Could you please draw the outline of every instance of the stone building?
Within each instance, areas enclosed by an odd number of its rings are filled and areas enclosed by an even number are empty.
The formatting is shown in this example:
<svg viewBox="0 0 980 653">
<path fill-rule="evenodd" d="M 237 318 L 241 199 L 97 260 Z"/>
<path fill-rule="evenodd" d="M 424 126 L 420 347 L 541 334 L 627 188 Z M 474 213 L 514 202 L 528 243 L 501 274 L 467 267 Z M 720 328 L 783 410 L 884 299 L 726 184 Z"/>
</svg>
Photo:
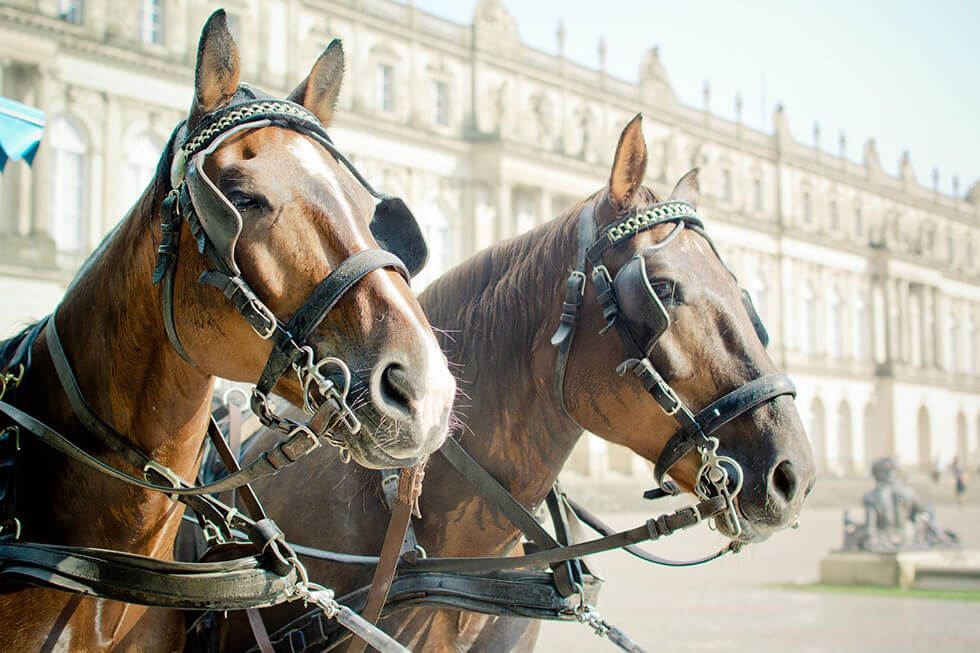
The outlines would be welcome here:
<svg viewBox="0 0 980 653">
<path fill-rule="evenodd" d="M 860 164 L 793 140 L 783 110 L 776 109 L 769 134 L 679 103 L 653 47 L 640 62 L 636 84 L 566 60 L 561 29 L 557 56 L 522 45 L 514 19 L 498 0 L 478 1 L 471 25 L 459 25 L 391 0 L 224 0 L 232 27 L 241 44 L 245 79 L 282 96 L 306 74 L 316 55 L 336 36 L 344 41 L 349 67 L 332 136 L 378 186 L 406 198 L 425 227 L 433 258 L 422 282 L 481 248 L 547 220 L 605 183 L 619 131 L 637 111 L 643 111 L 650 155 L 647 184 L 665 189 L 691 166 L 701 166 L 707 224 L 770 327 L 772 355 L 794 378 L 800 390 L 798 404 L 824 473 L 864 472 L 871 458 L 892 453 L 907 467 L 927 467 L 958 454 L 977 464 L 980 427 L 980 260 L 980 186 L 949 195 L 919 182 L 906 155 L 897 178 L 886 173 L 870 140 Z M 81 260 L 124 214 L 150 178 L 167 136 L 189 107 L 196 39 L 215 3 L 197 0 L 0 0 L 0 95 L 46 110 L 48 129 L 33 168 L 11 164 L 0 178 L 0 337 L 51 310 Z M 594 439 L 584 440 L 571 465 L 594 479 L 648 472 L 640 460 Z"/>
</svg>

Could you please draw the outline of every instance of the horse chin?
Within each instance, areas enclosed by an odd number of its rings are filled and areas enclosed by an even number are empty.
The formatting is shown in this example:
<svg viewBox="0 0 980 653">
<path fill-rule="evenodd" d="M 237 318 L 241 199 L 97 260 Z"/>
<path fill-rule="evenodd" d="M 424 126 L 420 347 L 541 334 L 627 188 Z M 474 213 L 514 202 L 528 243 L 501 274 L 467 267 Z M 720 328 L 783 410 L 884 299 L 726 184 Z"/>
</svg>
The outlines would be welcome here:
<svg viewBox="0 0 980 653">
<path fill-rule="evenodd" d="M 348 437 L 347 446 L 352 460 L 359 465 L 371 469 L 392 469 L 413 466 L 419 462 L 421 456 L 398 458 L 383 451 L 377 444 L 373 442 L 373 438 L 367 438 L 372 442 L 364 442 L 356 438 Z"/>
<path fill-rule="evenodd" d="M 767 540 L 775 530 L 771 526 L 756 524 L 744 516 L 736 501 L 737 516 L 741 533 L 736 533 L 736 529 L 733 527 L 730 514 L 722 513 L 714 518 L 714 524 L 717 531 L 725 537 L 742 544 L 757 543 Z"/>
</svg>

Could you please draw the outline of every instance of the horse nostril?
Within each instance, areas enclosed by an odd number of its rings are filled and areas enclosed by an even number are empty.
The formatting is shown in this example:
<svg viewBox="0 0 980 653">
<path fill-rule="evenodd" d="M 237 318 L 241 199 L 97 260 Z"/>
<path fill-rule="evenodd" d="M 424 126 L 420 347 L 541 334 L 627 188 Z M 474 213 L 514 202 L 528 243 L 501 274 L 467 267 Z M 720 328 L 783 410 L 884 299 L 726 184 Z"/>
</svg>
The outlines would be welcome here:
<svg viewBox="0 0 980 653">
<path fill-rule="evenodd" d="M 788 460 L 784 460 L 774 468 L 770 478 L 770 491 L 774 493 L 787 502 L 792 501 L 796 494 L 798 483 L 798 479 L 792 468 L 791 464 Z"/>
<path fill-rule="evenodd" d="M 392 363 L 385 368 L 380 377 L 380 393 L 385 402 L 404 410 L 410 410 L 410 402 L 416 399 L 416 391 L 406 370 L 400 364 Z"/>
</svg>

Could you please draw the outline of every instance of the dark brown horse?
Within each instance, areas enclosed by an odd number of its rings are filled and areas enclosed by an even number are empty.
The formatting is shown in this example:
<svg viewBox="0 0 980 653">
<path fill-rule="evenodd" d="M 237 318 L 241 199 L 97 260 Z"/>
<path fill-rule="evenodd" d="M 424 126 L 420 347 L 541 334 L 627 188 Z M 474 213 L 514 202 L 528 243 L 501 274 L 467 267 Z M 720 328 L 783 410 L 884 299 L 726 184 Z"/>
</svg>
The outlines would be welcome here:
<svg viewBox="0 0 980 653">
<path fill-rule="evenodd" d="M 209 415 L 215 376 L 255 383 L 269 357 L 273 342 L 261 338 L 218 290 L 197 280 L 209 266 L 187 224 L 183 223 L 174 285 L 176 329 L 193 366 L 178 356 L 167 335 L 161 308 L 161 291 L 152 281 L 161 226 L 161 206 L 170 189 L 174 138 L 161 159 L 155 179 L 126 218 L 85 265 L 53 316 L 81 391 L 97 415 L 153 459 L 187 479 L 195 478 Z M 304 133 L 271 124 L 234 134 L 207 157 L 206 174 L 245 221 L 233 253 L 249 286 L 280 320 L 287 320 L 327 275 L 349 257 L 377 245 L 368 226 L 376 205 L 367 191 L 330 152 Z M 440 446 L 445 436 L 455 384 L 429 325 L 403 276 L 392 269 L 374 269 L 353 286 L 308 339 L 316 355 L 341 357 L 365 377 L 367 386 L 355 412 L 365 427 L 348 437 L 351 452 L 360 463 L 385 466 L 409 464 Z M 23 434 L 16 513 L 24 541 L 98 547 L 169 559 L 184 507 L 163 495 L 134 488 L 85 468 Z M 76 595 L 4 581 L 0 588 L 0 651 L 176 650 L 181 647 L 185 627 L 180 613 Z M 38 418 L 105 463 L 139 477 L 143 474 L 82 426 L 57 379 L 44 332 L 32 345 L 33 364 L 17 389 L 19 409 Z M 238 53 L 221 10 L 209 19 L 200 41 L 188 131 L 240 93 Z M 327 125 L 332 117 L 343 71 L 343 52 L 336 41 L 323 53 L 291 98 Z M 301 407 L 305 392 L 291 373 L 277 384 L 275 391 Z"/>
<path fill-rule="evenodd" d="M 442 342 L 470 401 L 459 438 L 466 450 L 527 508 L 540 505 L 582 432 L 575 422 L 608 441 L 624 445 L 651 462 L 657 460 L 676 425 L 634 379 L 617 375 L 616 366 L 625 358 L 622 344 L 614 333 L 598 334 L 605 323 L 593 286 L 589 284 L 566 371 L 564 397 L 573 422 L 564 413 L 551 387 L 557 352 L 548 341 L 558 325 L 568 274 L 575 264 L 579 210 L 588 202 L 596 202 L 599 228 L 660 199 L 641 184 L 647 159 L 639 118 L 625 128 L 617 150 L 608 188 L 552 222 L 481 252 L 435 281 L 419 298 L 431 322 L 445 332 Z M 669 291 L 662 298 L 673 322 L 654 347 L 650 357 L 684 401 L 696 411 L 751 380 L 776 371 L 747 314 L 738 285 L 702 235 L 686 229 L 668 246 L 646 256 L 646 274 Z M 737 501 L 743 542 L 758 541 L 795 522 L 815 476 L 811 450 L 792 399 L 784 395 L 733 420 L 716 432 L 726 453 L 741 464 L 745 480 Z M 313 461 L 293 468 L 262 489 L 268 506 L 295 542 L 330 550 L 371 555 L 379 552 L 388 514 L 380 496 L 377 473 Z M 439 454 L 430 461 L 415 534 L 430 557 L 510 556 L 518 543 L 519 530 L 471 487 Z M 382 619 L 382 628 L 416 651 L 500 651 L 534 646 L 535 622 L 460 614 L 446 609 L 417 608 Z M 370 582 L 370 569 L 309 561 L 310 573 L 342 595 Z M 638 251 L 661 241 L 673 227 L 665 224 L 640 234 L 603 260 L 613 275 Z M 699 466 L 695 456 L 688 456 L 670 472 L 674 480 L 690 491 Z M 696 205 L 699 194 L 696 171 L 681 179 L 671 197 Z M 266 611 L 269 627 L 281 626 L 297 613 L 291 606 Z M 719 529 L 731 535 L 731 525 L 719 520 Z M 235 650 L 243 642 L 229 642 L 228 650 Z M 231 627 L 231 634 L 242 635 L 243 628 Z"/>
</svg>

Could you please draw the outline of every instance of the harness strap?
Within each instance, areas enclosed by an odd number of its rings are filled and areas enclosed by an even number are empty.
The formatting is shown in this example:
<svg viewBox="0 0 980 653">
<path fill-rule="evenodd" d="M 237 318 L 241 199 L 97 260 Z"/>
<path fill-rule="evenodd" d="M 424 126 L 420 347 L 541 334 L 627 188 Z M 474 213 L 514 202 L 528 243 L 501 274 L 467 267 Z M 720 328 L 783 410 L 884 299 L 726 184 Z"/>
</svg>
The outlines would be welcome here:
<svg viewBox="0 0 980 653">
<path fill-rule="evenodd" d="M 415 467 L 403 468 L 400 472 L 396 504 L 387 529 L 383 545 L 364 607 L 360 612 L 362 618 L 372 624 L 376 624 L 380 617 L 396 573 L 405 536 L 411 521 L 413 508 L 421 490 L 422 469 L 420 465 Z M 363 639 L 358 639 L 349 646 L 347 653 L 363 653 L 367 644 Z"/>
<path fill-rule="evenodd" d="M 670 468 L 690 452 L 699 442 L 700 438 L 711 435 L 717 429 L 754 408 L 785 395 L 796 396 L 796 387 L 788 376 L 780 373 L 763 376 L 737 388 L 714 402 L 702 410 L 672 436 L 665 446 L 655 465 L 655 480 L 663 487 L 664 477 Z"/>
<path fill-rule="evenodd" d="M 454 437 L 449 437 L 439 451 L 450 463 L 479 493 L 496 507 L 530 540 L 543 549 L 553 549 L 561 544 L 547 532 L 528 510 L 509 493 L 492 475 L 470 456 Z M 425 559 L 417 562 L 423 563 Z"/>
<path fill-rule="evenodd" d="M 293 596 L 297 579 L 295 569 L 284 576 L 264 569 L 265 556 L 250 556 L 222 562 L 188 563 L 161 560 L 129 553 L 88 547 L 72 547 L 48 544 L 0 542 L 0 576 L 29 582 L 81 594 L 146 605 L 179 609 L 228 610 L 277 605 Z"/>
<path fill-rule="evenodd" d="M 321 282 L 283 328 L 283 333 L 276 342 L 269 359 L 255 388 L 263 395 L 268 395 L 291 364 L 297 362 L 300 350 L 295 344 L 296 340 L 304 341 L 322 321 L 327 314 L 354 285 L 373 271 L 384 268 L 392 268 L 408 279 L 409 274 L 401 260 L 393 254 L 384 250 L 372 249 L 361 251 L 344 260 Z M 216 286 L 216 281 L 228 276 L 209 270 L 201 280 Z M 291 342 L 293 347 L 286 348 Z"/>
<path fill-rule="evenodd" d="M 541 567 L 645 541 L 653 541 L 713 517 L 727 510 L 726 497 L 716 496 L 668 514 L 646 521 L 643 525 L 590 541 L 515 557 L 504 558 L 484 557 L 460 558 L 425 558 L 410 564 L 403 561 L 399 567 L 406 571 L 479 571 Z"/>
</svg>

